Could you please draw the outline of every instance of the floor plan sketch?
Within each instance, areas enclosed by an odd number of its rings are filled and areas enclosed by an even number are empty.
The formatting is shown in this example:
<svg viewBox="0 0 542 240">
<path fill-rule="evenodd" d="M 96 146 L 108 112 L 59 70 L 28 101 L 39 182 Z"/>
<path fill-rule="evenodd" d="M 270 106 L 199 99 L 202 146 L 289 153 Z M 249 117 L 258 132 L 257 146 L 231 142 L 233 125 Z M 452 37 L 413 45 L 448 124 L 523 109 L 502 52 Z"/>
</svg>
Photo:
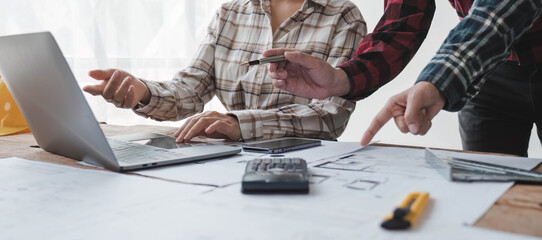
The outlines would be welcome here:
<svg viewBox="0 0 542 240">
<path fill-rule="evenodd" d="M 333 177 L 332 175 L 316 174 L 310 173 L 309 171 L 310 176 L 309 177 L 309 183 L 312 184 L 318 184 L 323 182 L 332 177 Z M 336 175 L 338 174 L 333 174 Z"/>
<path fill-rule="evenodd" d="M 315 167 L 331 169 L 343 170 L 350 171 L 362 171 L 378 164 L 377 162 L 360 161 L 356 159 L 353 160 L 350 158 L 356 155 L 351 155 L 332 161 L 323 163 L 316 166 Z"/>
<path fill-rule="evenodd" d="M 381 184 L 383 184 L 388 181 L 388 179 L 383 177 L 366 177 L 368 178 L 363 178 L 357 179 L 354 181 L 346 185 L 346 187 L 351 189 L 358 190 L 368 191 L 373 189 Z"/>
</svg>

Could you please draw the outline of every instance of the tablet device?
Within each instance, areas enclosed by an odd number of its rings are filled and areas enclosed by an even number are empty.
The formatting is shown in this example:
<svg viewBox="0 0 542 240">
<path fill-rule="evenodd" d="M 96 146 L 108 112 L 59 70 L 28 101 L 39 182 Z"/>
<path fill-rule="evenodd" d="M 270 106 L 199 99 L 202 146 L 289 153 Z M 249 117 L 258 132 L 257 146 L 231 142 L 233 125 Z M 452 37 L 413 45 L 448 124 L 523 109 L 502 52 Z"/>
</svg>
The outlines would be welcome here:
<svg viewBox="0 0 542 240">
<path fill-rule="evenodd" d="M 249 143 L 242 145 L 244 151 L 257 152 L 268 153 L 273 154 L 302 149 L 321 145 L 321 141 L 319 140 L 299 138 L 279 138 L 281 139 L 276 139 L 263 142 Z"/>
</svg>

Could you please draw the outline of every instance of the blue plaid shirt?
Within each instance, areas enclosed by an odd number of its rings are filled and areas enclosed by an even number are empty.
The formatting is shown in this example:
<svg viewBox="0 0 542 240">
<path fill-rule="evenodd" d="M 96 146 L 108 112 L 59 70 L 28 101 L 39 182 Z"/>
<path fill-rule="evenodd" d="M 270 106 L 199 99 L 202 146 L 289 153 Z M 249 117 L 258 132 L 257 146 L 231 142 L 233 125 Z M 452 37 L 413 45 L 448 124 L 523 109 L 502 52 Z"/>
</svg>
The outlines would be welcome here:
<svg viewBox="0 0 542 240">
<path fill-rule="evenodd" d="M 500 64 L 509 58 L 514 49 L 520 63 L 542 63 L 542 40 L 541 20 L 537 20 L 542 12 L 542 0 L 478 0 L 473 3 L 464 19 L 452 30 L 436 54 L 419 76 L 417 82 L 424 81 L 431 82 L 444 93 L 447 100 L 445 110 L 456 111 L 461 109 L 469 99 L 477 93 L 485 78 Z"/>
</svg>

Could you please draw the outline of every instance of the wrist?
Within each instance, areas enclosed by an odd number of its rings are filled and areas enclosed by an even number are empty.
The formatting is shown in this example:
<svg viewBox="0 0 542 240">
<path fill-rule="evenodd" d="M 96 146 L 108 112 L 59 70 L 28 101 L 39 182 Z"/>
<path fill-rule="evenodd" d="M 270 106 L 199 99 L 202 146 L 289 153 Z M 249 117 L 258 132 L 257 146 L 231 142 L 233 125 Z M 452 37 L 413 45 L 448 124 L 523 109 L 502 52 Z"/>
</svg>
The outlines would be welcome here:
<svg viewBox="0 0 542 240">
<path fill-rule="evenodd" d="M 444 92 L 439 89 L 434 83 L 427 81 L 418 81 L 414 86 L 418 88 L 421 93 L 426 94 L 429 98 L 434 100 L 436 104 L 444 106 L 446 104 L 447 100 L 445 95 Z"/>
<path fill-rule="evenodd" d="M 334 83 L 333 87 L 331 91 L 331 96 L 344 96 L 349 94 L 351 89 L 351 84 L 348 76 L 345 71 L 340 68 L 334 68 Z"/>
<path fill-rule="evenodd" d="M 150 103 L 151 95 L 150 91 L 146 83 L 143 81 L 139 79 L 137 79 L 142 85 L 142 87 L 140 88 L 144 89 L 144 93 L 142 97 L 139 101 L 140 104 L 146 105 Z"/>
<path fill-rule="evenodd" d="M 239 142 L 243 141 L 242 133 L 241 130 L 240 126 L 240 122 L 238 118 L 235 114 L 229 113 L 227 113 L 226 116 L 229 117 L 234 124 L 234 129 L 235 127 L 236 131 L 230 139 L 230 140 Z"/>
</svg>

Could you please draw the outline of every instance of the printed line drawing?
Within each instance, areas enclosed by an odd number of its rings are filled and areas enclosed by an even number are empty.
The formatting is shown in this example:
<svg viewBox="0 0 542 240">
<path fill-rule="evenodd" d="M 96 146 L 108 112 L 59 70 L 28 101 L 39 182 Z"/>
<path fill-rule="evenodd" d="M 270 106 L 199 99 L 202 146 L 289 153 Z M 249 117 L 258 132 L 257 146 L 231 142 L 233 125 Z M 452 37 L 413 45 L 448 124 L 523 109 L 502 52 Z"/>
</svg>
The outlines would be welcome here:
<svg viewBox="0 0 542 240">
<path fill-rule="evenodd" d="M 323 182 L 331 178 L 332 176 L 316 174 L 310 174 L 309 179 L 309 183 L 312 184 L 318 184 Z"/>
<path fill-rule="evenodd" d="M 345 185 L 345 187 L 349 188 L 349 189 L 365 191 L 369 191 L 384 183 L 388 181 L 388 179 L 384 177 L 366 177 L 364 178 L 360 178 L 350 183 Z"/>
<path fill-rule="evenodd" d="M 337 160 L 323 163 L 319 165 L 315 166 L 316 167 L 320 168 L 333 169 L 339 170 L 354 171 L 363 171 L 367 169 L 368 168 L 378 165 L 378 163 L 374 162 L 370 162 L 355 160 L 350 159 L 351 156 L 347 156 Z"/>
</svg>

